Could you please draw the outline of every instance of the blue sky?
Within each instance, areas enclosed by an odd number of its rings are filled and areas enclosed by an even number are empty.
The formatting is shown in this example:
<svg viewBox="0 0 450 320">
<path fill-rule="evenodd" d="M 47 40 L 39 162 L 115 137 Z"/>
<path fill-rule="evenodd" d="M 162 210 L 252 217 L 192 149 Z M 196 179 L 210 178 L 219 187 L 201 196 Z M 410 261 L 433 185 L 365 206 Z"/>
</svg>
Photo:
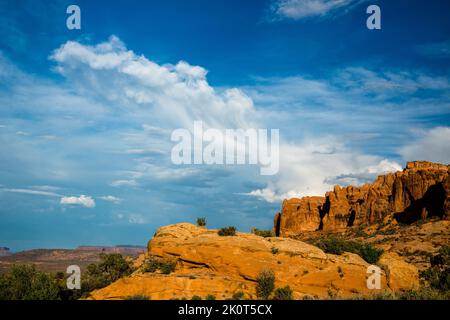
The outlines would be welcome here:
<svg viewBox="0 0 450 320">
<path fill-rule="evenodd" d="M 271 229 L 273 216 L 284 198 L 323 194 L 335 184 L 360 184 L 374 179 L 377 174 L 401 169 L 409 160 L 427 160 L 448 163 L 450 158 L 450 3 L 446 1 L 362 1 L 354 0 L 162 1 L 10 1 L 0 0 L 0 245 L 17 250 L 41 247 L 73 247 L 79 245 L 145 244 L 159 226 L 207 216 L 210 227 L 236 225 L 242 232 L 254 227 Z M 256 166 L 175 166 L 170 162 L 171 133 L 174 129 L 189 127 L 197 119 L 214 128 L 280 128 L 281 171 L 275 176 L 261 176 Z M 67 30 L 65 9 L 72 3 L 81 7 L 81 30 Z M 380 5 L 382 17 L 382 30 L 368 30 L 366 8 L 371 4 Z"/>
</svg>

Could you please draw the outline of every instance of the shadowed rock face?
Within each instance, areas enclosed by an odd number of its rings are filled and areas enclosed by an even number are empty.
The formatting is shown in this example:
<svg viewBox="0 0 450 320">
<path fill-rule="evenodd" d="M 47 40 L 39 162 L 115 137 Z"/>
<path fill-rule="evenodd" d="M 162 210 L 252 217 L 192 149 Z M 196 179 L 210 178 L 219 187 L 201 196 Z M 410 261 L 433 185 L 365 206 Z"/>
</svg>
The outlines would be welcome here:
<svg viewBox="0 0 450 320">
<path fill-rule="evenodd" d="M 403 171 L 379 176 L 375 182 L 358 187 L 350 186 L 343 188 L 335 186 L 334 190 L 326 193 L 325 197 L 307 197 L 300 199 L 290 199 L 283 201 L 282 212 L 276 216 L 274 227 L 276 234 L 282 236 L 288 236 L 310 231 L 322 230 L 329 231 L 340 231 L 352 226 L 357 226 L 363 224 L 371 224 L 382 221 L 387 215 L 394 215 L 397 221 L 404 223 L 411 223 L 428 217 L 435 216 L 442 218 L 448 218 L 450 214 L 450 188 L 449 165 L 445 165 L 419 161 L 415 162 L 409 162 Z"/>
</svg>

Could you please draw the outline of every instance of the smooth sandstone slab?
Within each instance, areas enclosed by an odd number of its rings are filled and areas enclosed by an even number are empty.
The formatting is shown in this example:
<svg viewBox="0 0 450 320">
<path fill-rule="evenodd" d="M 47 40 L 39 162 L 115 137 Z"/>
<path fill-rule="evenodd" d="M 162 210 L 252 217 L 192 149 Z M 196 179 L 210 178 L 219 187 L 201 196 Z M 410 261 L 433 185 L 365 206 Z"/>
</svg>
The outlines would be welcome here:
<svg viewBox="0 0 450 320">
<path fill-rule="evenodd" d="M 363 294 L 373 294 L 375 291 L 367 289 L 366 280 L 368 263 L 355 254 L 348 253 L 338 256 L 325 253 L 318 248 L 300 241 L 286 238 L 264 238 L 251 234 L 239 233 L 235 236 L 218 236 L 216 231 L 184 223 L 160 228 L 148 245 L 149 250 L 147 255 L 157 256 L 166 259 L 177 259 L 176 271 L 168 275 L 156 273 L 142 273 L 138 271 L 130 277 L 122 279 L 103 289 L 95 291 L 91 294 L 91 299 L 122 299 L 130 295 L 144 294 L 153 299 L 190 298 L 194 295 L 205 297 L 210 293 L 218 299 L 229 298 L 238 291 L 244 292 L 247 298 L 255 299 L 256 277 L 262 269 L 272 269 L 276 277 L 276 287 L 290 286 L 298 299 L 307 296 L 322 298 L 333 297 L 350 297 Z M 395 257 L 395 264 L 384 263 L 390 272 L 390 278 L 383 272 L 381 276 L 382 290 L 395 290 L 408 289 L 416 285 L 417 271 L 404 262 L 400 263 L 399 257 Z M 141 257 L 135 261 L 137 267 L 141 264 L 145 257 Z M 397 279 L 397 269 L 400 275 Z"/>
</svg>

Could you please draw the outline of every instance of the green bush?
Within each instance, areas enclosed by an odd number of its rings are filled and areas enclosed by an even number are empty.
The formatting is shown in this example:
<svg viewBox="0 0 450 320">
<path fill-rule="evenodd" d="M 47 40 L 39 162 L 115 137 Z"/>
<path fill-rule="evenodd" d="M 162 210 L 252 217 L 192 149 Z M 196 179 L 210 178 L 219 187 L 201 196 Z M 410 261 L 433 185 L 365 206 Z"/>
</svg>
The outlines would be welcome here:
<svg viewBox="0 0 450 320">
<path fill-rule="evenodd" d="M 271 248 L 271 253 L 275 255 L 276 254 L 278 254 L 279 250 L 278 248 L 274 247 Z"/>
<path fill-rule="evenodd" d="M 96 265 L 97 267 L 97 271 L 101 272 L 101 273 L 106 280 L 111 283 L 117 280 L 122 277 L 130 275 L 133 271 L 131 263 L 125 259 L 122 255 L 117 253 L 111 254 L 100 254 L 100 263 Z"/>
<path fill-rule="evenodd" d="M 206 297 L 206 300 L 216 300 L 216 297 L 214 295 L 210 294 L 209 293 Z"/>
<path fill-rule="evenodd" d="M 314 243 L 314 244 L 327 253 L 333 254 L 340 255 L 345 252 L 349 252 L 357 254 L 363 258 L 367 262 L 371 264 L 376 264 L 384 250 L 376 248 L 370 244 L 366 244 L 350 241 L 343 240 L 333 236 L 328 237 L 330 238 L 322 239 Z"/>
<path fill-rule="evenodd" d="M 166 274 L 170 274 L 170 273 L 175 271 L 176 267 L 176 261 L 162 261 L 159 268 L 161 272 L 161 273 Z"/>
<path fill-rule="evenodd" d="M 19 265 L 21 266 L 13 266 L 9 273 L 0 275 L 0 300 L 60 300 L 59 291 L 59 287 L 56 278 L 48 274 L 36 270 L 35 266 Z"/>
<path fill-rule="evenodd" d="M 202 227 L 206 226 L 207 222 L 206 218 L 204 217 L 199 217 L 196 222 L 197 224 L 197 226 Z"/>
<path fill-rule="evenodd" d="M 130 275 L 133 271 L 131 264 L 121 254 L 101 254 L 99 263 L 89 265 L 82 275 L 81 290 L 68 290 L 66 282 L 68 275 L 62 272 L 58 272 L 53 275 L 38 271 L 34 266 L 13 266 L 10 272 L 0 276 L 0 300 L 61 300 L 73 300 L 88 296 L 90 292 L 96 289 L 102 288 L 117 280 L 122 277 Z"/>
<path fill-rule="evenodd" d="M 159 269 L 160 263 L 158 260 L 153 257 L 150 257 L 144 261 L 144 263 L 141 269 L 143 273 L 144 272 L 148 272 L 152 273 L 157 271 Z"/>
<path fill-rule="evenodd" d="M 133 272 L 133 268 L 130 261 L 129 263 L 121 254 L 112 253 L 114 254 L 100 254 L 100 262 L 97 264 L 92 264 L 88 265 L 87 269 L 82 278 L 82 292 L 86 293 L 105 287 L 123 277 L 128 276 Z"/>
<path fill-rule="evenodd" d="M 273 300 L 293 300 L 293 293 L 292 289 L 288 286 L 283 287 L 285 288 L 277 288 L 274 292 Z"/>
<path fill-rule="evenodd" d="M 193 295 L 195 296 L 192 296 L 191 300 L 201 300 L 203 299 L 199 296 L 197 295 Z"/>
<path fill-rule="evenodd" d="M 430 258 L 430 262 L 432 266 L 442 266 L 449 265 L 450 263 L 450 247 L 448 246 L 442 246 L 439 250 L 437 255 L 434 256 Z"/>
<path fill-rule="evenodd" d="M 236 232 L 236 228 L 234 226 L 231 226 L 222 228 L 218 231 L 218 235 L 221 236 L 235 236 Z"/>
<path fill-rule="evenodd" d="M 271 230 L 260 230 L 256 228 L 254 228 L 250 231 L 254 234 L 258 236 L 265 237 L 273 237 L 275 236 L 273 231 Z"/>
<path fill-rule="evenodd" d="M 450 291 L 450 246 L 444 246 L 439 249 L 438 254 L 430 258 L 431 267 L 425 271 L 421 272 L 421 277 L 428 281 L 431 288 L 442 291 Z"/>
<path fill-rule="evenodd" d="M 260 272 L 257 277 L 256 294 L 258 298 L 268 300 L 275 287 L 275 276 L 273 271 L 268 269 Z"/>
<path fill-rule="evenodd" d="M 395 299 L 402 300 L 448 300 L 450 299 L 450 295 L 448 291 L 442 291 L 430 288 L 422 288 L 424 289 L 416 290 L 410 290 L 403 292 L 402 292 L 395 296 Z"/>
<path fill-rule="evenodd" d="M 166 274 L 170 274 L 170 273 L 175 271 L 176 267 L 176 261 L 174 260 L 170 260 L 158 259 L 154 257 L 149 257 L 144 263 L 141 269 L 143 273 L 144 272 L 150 272 L 152 273 L 158 271 L 156 270 L 160 270 L 161 273 Z"/>
<path fill-rule="evenodd" d="M 340 277 L 341 278 L 345 277 L 344 276 L 344 273 L 341 266 L 338 266 L 337 270 Z"/>
</svg>

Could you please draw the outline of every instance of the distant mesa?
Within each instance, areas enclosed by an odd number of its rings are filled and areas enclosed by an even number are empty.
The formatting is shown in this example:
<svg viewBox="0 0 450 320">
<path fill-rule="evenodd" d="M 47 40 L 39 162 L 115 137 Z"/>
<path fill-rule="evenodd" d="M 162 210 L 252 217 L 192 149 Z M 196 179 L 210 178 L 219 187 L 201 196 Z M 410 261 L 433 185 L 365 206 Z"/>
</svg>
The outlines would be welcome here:
<svg viewBox="0 0 450 320">
<path fill-rule="evenodd" d="M 7 247 L 0 247 L 0 257 L 9 256 L 12 254 L 9 248 Z"/>
<path fill-rule="evenodd" d="M 349 227 L 382 222 L 388 217 L 393 217 L 398 222 L 408 224 L 431 217 L 450 218 L 450 186 L 449 165 L 435 163 L 423 161 L 408 162 L 406 168 L 402 171 L 379 176 L 375 182 L 358 187 L 352 186 L 343 187 L 335 186 L 333 191 L 327 192 L 324 197 L 310 197 L 287 199 L 283 201 L 281 213 L 276 213 L 274 220 L 274 231 L 277 236 L 294 236 L 305 232 L 321 230 L 335 232 L 344 231 Z"/>
<path fill-rule="evenodd" d="M 146 247 L 144 246 L 128 245 L 119 245 L 117 246 L 79 246 L 74 250 L 85 251 L 100 251 L 106 253 L 113 253 L 126 254 L 137 255 L 146 252 Z"/>
<path fill-rule="evenodd" d="M 109 254 L 116 253 L 132 258 L 134 258 L 147 251 L 145 246 L 122 245 L 120 246 L 81 246 L 75 249 L 35 249 L 16 252 L 10 252 L 8 248 L 0 248 L 0 273 L 9 271 L 13 265 L 34 264 L 38 270 L 46 272 L 66 272 L 67 266 L 74 264 L 79 265 L 83 273 L 89 264 L 99 262 L 101 253 Z"/>
</svg>

